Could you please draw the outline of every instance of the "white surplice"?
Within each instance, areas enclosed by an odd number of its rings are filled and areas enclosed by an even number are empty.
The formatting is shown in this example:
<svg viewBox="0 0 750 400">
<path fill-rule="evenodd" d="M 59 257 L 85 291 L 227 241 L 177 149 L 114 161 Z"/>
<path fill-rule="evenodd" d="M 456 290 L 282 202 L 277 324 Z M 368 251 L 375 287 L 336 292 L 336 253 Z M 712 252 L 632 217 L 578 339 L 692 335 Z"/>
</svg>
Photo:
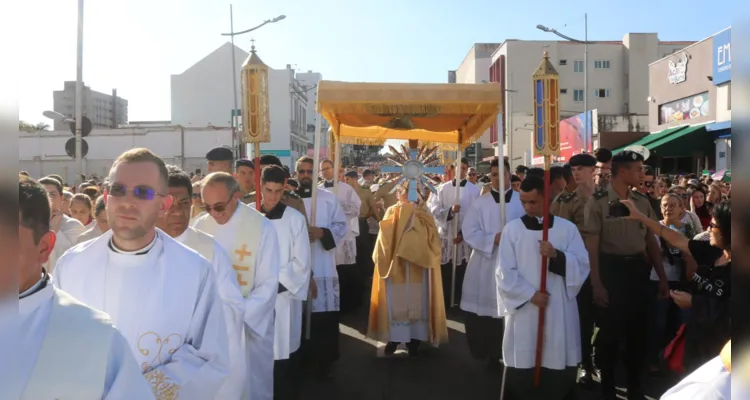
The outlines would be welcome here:
<svg viewBox="0 0 750 400">
<path fill-rule="evenodd" d="M 312 312 L 340 311 L 340 296 L 338 275 L 336 268 L 335 249 L 325 250 L 320 239 L 311 244 L 311 255 L 313 275 L 319 295 L 313 301 Z M 328 190 L 319 188 L 317 192 L 315 223 L 310 225 L 331 231 L 330 232 L 337 247 L 343 240 L 350 228 L 346 216 L 335 195 Z M 299 190 L 297 193 L 303 198 L 308 219 L 311 221 L 312 199 L 309 194 Z"/>
<path fill-rule="evenodd" d="M 192 224 L 194 228 L 212 235 L 229 256 L 233 266 L 240 266 L 246 257 L 236 246 L 242 241 L 258 243 L 244 243 L 255 247 L 258 251 L 250 251 L 256 254 L 246 256 L 253 258 L 252 277 L 244 282 L 238 282 L 244 295 L 245 313 L 244 317 L 247 376 L 246 394 L 250 400 L 269 400 L 273 398 L 273 374 L 274 356 L 273 352 L 274 330 L 274 315 L 278 286 L 279 249 L 277 236 L 273 225 L 255 209 L 238 201 L 238 206 L 231 218 L 221 226 L 208 213 L 200 217 Z"/>
<path fill-rule="evenodd" d="M 84 400 L 113 399 L 154 399 L 151 387 L 143 376 L 124 337 L 111 323 L 107 315 L 82 304 L 63 291 L 55 287 L 53 283 L 41 281 L 20 296 L 18 307 L 20 342 L 14 344 L 24 351 L 14 371 L 21 393 L 12 394 L 8 392 L 9 387 L 0 388 L 0 398 L 14 399 L 71 398 Z"/>
<path fill-rule="evenodd" d="M 530 301 L 535 292 L 539 290 L 541 279 L 541 266 L 540 243 L 542 236 L 541 222 L 537 218 L 525 216 L 506 223 L 501 237 L 496 274 L 499 297 L 499 313 L 505 317 L 505 332 L 503 340 L 503 360 L 508 367 L 525 369 L 534 367 L 536 350 L 539 308 Z M 574 224 L 562 218 L 552 217 L 547 240 L 565 257 L 564 278 L 548 270 L 546 290 L 550 295 L 545 318 L 543 345 L 542 366 L 549 369 L 560 370 L 577 365 L 581 359 L 580 330 L 576 296 L 589 273 L 589 262 L 588 253 L 578 230 Z M 526 225 L 538 225 L 531 231 Z"/>
<path fill-rule="evenodd" d="M 335 193 L 337 199 L 339 204 L 343 210 L 350 228 L 342 240 L 337 242 L 336 255 L 336 265 L 349 265 L 356 264 L 356 237 L 360 234 L 359 229 L 359 216 L 361 205 L 361 200 L 354 189 L 346 183 L 342 182 L 338 182 L 336 190 L 332 187 L 325 187 L 326 183 L 322 183 L 318 186 Z M 332 182 L 328 182 L 328 186 L 332 185 Z"/>
<path fill-rule="evenodd" d="M 87 305 L 106 312 L 127 340 L 140 367 L 158 399 L 174 398 L 203 400 L 214 398 L 229 374 L 229 359 L 225 321 L 221 302 L 210 262 L 196 252 L 179 243 L 157 228 L 155 240 L 141 252 L 124 252 L 115 249 L 111 242 L 113 234 L 111 230 L 93 240 L 74 246 L 59 260 L 54 277 L 59 287 Z"/>
<path fill-rule="evenodd" d="M 446 264 L 452 261 L 453 257 L 453 241 L 458 232 L 454 231 L 454 215 L 451 210 L 455 203 L 456 194 L 454 180 L 443 183 L 437 189 L 437 193 L 430 196 L 427 202 L 427 206 L 435 219 L 441 239 L 442 245 L 441 264 Z M 464 179 L 460 183 L 460 203 L 461 211 L 457 214 L 458 222 L 458 230 L 461 230 L 465 216 L 472 204 L 480 195 L 479 189 L 472 183 Z M 457 246 L 457 265 L 463 263 L 469 256 L 471 249 L 465 240 Z"/>
<path fill-rule="evenodd" d="M 244 313 L 245 309 L 244 300 L 230 258 L 216 240 L 210 235 L 189 227 L 180 235 L 174 239 L 195 251 L 211 261 L 219 295 L 222 301 L 227 331 L 230 360 L 230 373 L 215 399 L 241 399 L 246 385 L 246 370 L 244 328 Z"/>
<path fill-rule="evenodd" d="M 281 292 L 277 294 L 275 308 L 276 317 L 275 322 L 274 357 L 277 360 L 289 359 L 290 354 L 298 350 L 301 344 L 302 319 L 303 315 L 303 302 L 307 299 L 310 279 L 310 245 L 306 217 L 291 207 L 280 203 L 273 209 L 265 214 L 275 228 L 277 234 L 279 246 L 279 283 Z"/>
<path fill-rule="evenodd" d="M 464 278 L 460 303 L 460 309 L 482 316 L 489 316 L 499 318 L 497 286 L 495 282 L 495 271 L 498 246 L 494 242 L 495 235 L 502 231 L 499 200 L 505 202 L 506 223 L 521 217 L 525 214 L 519 194 L 509 188 L 502 197 L 494 190 L 479 197 L 465 213 L 462 229 L 464 241 L 471 247 L 472 251 Z"/>
<path fill-rule="evenodd" d="M 736 391 L 732 384 L 731 373 L 727 369 L 719 355 L 709 361 L 686 377 L 676 385 L 663 394 L 660 400 L 730 400 L 733 393 L 737 399 L 747 399 L 747 393 L 740 395 L 740 385 L 738 381 Z"/>
<path fill-rule="evenodd" d="M 57 262 L 62 255 L 69 249 L 75 245 L 79 236 L 85 232 L 85 227 L 78 220 L 63 214 L 60 228 L 55 232 L 56 236 L 56 240 L 53 250 L 50 254 L 48 262 L 44 265 L 46 270 L 51 273 L 55 270 Z"/>
</svg>

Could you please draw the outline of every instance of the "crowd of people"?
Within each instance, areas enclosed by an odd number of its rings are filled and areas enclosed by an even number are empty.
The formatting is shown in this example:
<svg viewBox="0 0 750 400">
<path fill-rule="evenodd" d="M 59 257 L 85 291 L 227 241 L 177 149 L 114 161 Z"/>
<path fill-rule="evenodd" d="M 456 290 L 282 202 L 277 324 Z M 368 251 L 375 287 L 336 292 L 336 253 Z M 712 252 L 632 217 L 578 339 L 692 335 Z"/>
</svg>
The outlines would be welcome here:
<svg viewBox="0 0 750 400">
<path fill-rule="evenodd" d="M 642 375 L 676 373 L 687 378 L 662 398 L 720 398 L 696 396 L 696 382 L 729 380 L 731 265 L 731 184 L 704 176 L 657 176 L 638 152 L 626 151 L 613 155 L 608 149 L 573 156 L 568 163 L 550 168 L 550 186 L 545 186 L 544 169 L 519 166 L 512 171 L 507 159 L 493 161 L 484 175 L 462 158 L 459 171 L 451 165 L 435 181 L 436 191 L 421 190 L 415 202 L 399 175 L 356 166 L 336 170 L 333 161 L 301 157 L 290 169 L 272 155 L 261 156 L 258 165 L 247 159 L 235 160 L 232 150 L 221 146 L 206 153 L 208 175 L 186 173 L 146 149 L 131 149 L 114 161 L 108 177 L 82 176 L 72 185 L 56 174 L 36 179 L 21 171 L 19 178 L 21 273 L 20 301 L 30 347 L 40 352 L 36 365 L 24 365 L 22 394 L 87 393 L 91 398 L 236 399 L 302 398 L 297 382 L 304 370 L 330 380 L 339 354 L 339 316 L 369 307 L 367 336 L 384 343 L 383 355 L 417 357 L 422 343 L 438 346 L 448 340 L 446 309 L 456 306 L 462 310 L 469 353 L 492 369 L 505 369 L 502 383 L 506 399 L 575 399 L 579 390 L 599 390 L 604 399 L 616 399 L 614 375 L 619 360 L 626 366 L 628 399 L 644 399 Z M 99 346 L 89 357 L 64 357 L 87 346 Z M 536 360 L 541 360 L 543 387 L 533 385 Z M 87 374 L 48 375 L 61 367 Z M 537 359 L 537 334 L 543 335 L 544 351 Z M 727 394 L 727 386 L 719 383 L 706 390 Z M 72 338 L 63 349 L 48 345 Z M 540 311 L 547 316 L 541 330 L 538 325 Z M 261 171 L 260 187 L 255 184 L 256 168 Z M 543 258 L 549 271 L 539 275 Z M 541 236 L 546 223 L 550 238 Z"/>
</svg>

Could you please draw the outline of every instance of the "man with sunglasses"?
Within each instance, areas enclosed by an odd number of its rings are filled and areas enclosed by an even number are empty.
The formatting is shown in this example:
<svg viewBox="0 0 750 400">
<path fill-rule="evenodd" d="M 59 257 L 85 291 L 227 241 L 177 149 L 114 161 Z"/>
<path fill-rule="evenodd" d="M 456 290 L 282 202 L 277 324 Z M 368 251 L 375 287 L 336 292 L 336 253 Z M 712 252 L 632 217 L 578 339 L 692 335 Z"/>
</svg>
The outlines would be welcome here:
<svg viewBox="0 0 750 400">
<path fill-rule="evenodd" d="M 246 374 L 246 363 L 243 349 L 244 337 L 244 317 L 245 309 L 244 302 L 231 260 L 219 243 L 210 236 L 189 226 L 193 189 L 189 176 L 175 165 L 167 165 L 168 175 L 169 194 L 172 198 L 172 203 L 166 214 L 157 221 L 157 227 L 187 247 L 196 251 L 212 263 L 214 275 L 216 279 L 217 289 L 222 302 L 227 331 L 230 360 L 230 374 L 221 389 L 217 398 L 228 399 L 241 399 L 245 388 Z"/>
<path fill-rule="evenodd" d="M 157 398 L 214 399 L 229 374 L 229 355 L 222 303 L 217 291 L 211 263 L 197 253 L 187 248 L 156 227 L 156 222 L 171 208 L 172 198 L 168 193 L 168 173 L 164 161 L 147 149 L 137 148 L 123 153 L 114 162 L 109 175 L 109 187 L 103 192 L 110 230 L 96 239 L 76 245 L 60 258 L 55 275 L 59 287 L 86 304 L 107 313 L 126 338 L 146 380 L 150 383 Z"/>
<path fill-rule="evenodd" d="M 640 186 L 638 190 L 648 198 L 659 220 L 664 219 L 661 211 L 661 203 L 660 199 L 657 194 L 654 187 L 655 181 L 655 173 L 653 167 L 646 165 L 643 169 L 644 176 Z"/>
<path fill-rule="evenodd" d="M 347 218 L 335 195 L 326 189 L 318 189 L 315 206 L 315 220 L 312 219 L 312 190 L 314 183 L 313 158 L 303 157 L 296 162 L 296 171 L 300 186 L 297 193 L 304 201 L 310 226 L 308 232 L 311 245 L 312 275 L 310 286 L 312 293 L 312 313 L 310 323 L 310 340 L 302 344 L 304 361 L 312 366 L 321 379 L 330 379 L 333 375 L 332 365 L 339 357 L 339 323 L 340 301 L 339 279 L 336 267 L 336 248 L 350 229 Z"/>
<path fill-rule="evenodd" d="M 592 152 L 597 161 L 596 168 L 595 183 L 599 189 L 607 189 L 607 188 L 612 177 L 612 160 L 613 156 L 611 150 L 604 148 L 599 148 Z"/>
<path fill-rule="evenodd" d="M 202 186 L 203 209 L 207 213 L 195 221 L 192 227 L 213 236 L 230 257 L 244 299 L 245 311 L 244 315 L 247 373 L 248 377 L 246 391 L 250 399 L 273 399 L 274 331 L 274 311 L 279 279 L 279 250 L 276 232 L 270 221 L 252 207 L 248 207 L 240 202 L 240 189 L 237 181 L 231 174 L 223 172 L 213 172 L 203 179 Z"/>
</svg>

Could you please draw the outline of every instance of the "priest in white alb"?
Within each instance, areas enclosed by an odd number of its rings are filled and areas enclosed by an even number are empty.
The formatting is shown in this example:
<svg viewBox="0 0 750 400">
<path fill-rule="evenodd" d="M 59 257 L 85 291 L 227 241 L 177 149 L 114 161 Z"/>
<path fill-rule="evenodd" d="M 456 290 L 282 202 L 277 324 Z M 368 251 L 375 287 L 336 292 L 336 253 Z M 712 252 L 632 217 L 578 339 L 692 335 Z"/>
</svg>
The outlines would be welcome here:
<svg viewBox="0 0 750 400">
<path fill-rule="evenodd" d="M 588 254 L 577 227 L 567 220 L 550 215 L 544 216 L 544 179 L 534 176 L 527 176 L 521 184 L 521 201 L 526 213 L 523 217 L 508 222 L 502 232 L 496 271 L 497 286 L 500 299 L 500 313 L 505 316 L 505 330 L 503 340 L 503 359 L 507 369 L 505 380 L 505 400 L 571 400 L 577 398 L 576 388 L 577 366 L 581 359 L 580 330 L 576 297 L 589 272 Z M 537 333 L 540 309 L 545 312 L 541 365 L 541 385 L 534 386 L 535 362 L 537 347 Z M 547 257 L 546 291 L 540 291 L 542 255 Z M 548 241 L 543 241 L 543 218 L 549 218 Z"/>
<path fill-rule="evenodd" d="M 207 214 L 192 222 L 194 228 L 212 235 L 230 257 L 244 299 L 245 309 L 244 321 L 245 327 L 245 341 L 248 378 L 246 392 L 250 400 L 269 400 L 273 399 L 274 331 L 274 313 L 278 287 L 279 252 L 277 235 L 273 226 L 261 213 L 240 202 L 241 191 L 237 180 L 231 175 L 225 172 L 214 172 L 205 177 L 202 183 L 203 208 Z"/>
<path fill-rule="evenodd" d="M 278 165 L 268 165 L 262 171 L 260 193 L 262 197 L 261 211 L 275 227 L 279 244 L 279 283 L 275 309 L 276 316 L 275 323 L 274 357 L 276 361 L 274 367 L 274 392 L 279 399 L 299 398 L 298 388 L 300 361 L 298 350 L 301 344 L 303 317 L 303 302 L 307 300 L 311 269 L 310 258 L 310 246 L 306 217 L 298 211 L 282 202 L 288 177 L 288 173 Z"/>
<path fill-rule="evenodd" d="M 454 244 L 457 244 L 455 295 L 456 304 L 460 302 L 464 276 L 466 269 L 466 262 L 470 255 L 471 248 L 463 239 L 461 230 L 464 218 L 473 203 L 480 195 L 479 188 L 466 179 L 468 168 L 468 160 L 462 157 L 459 184 L 460 195 L 459 204 L 456 204 L 456 179 L 442 183 L 437 189 L 437 193 L 430 196 L 426 205 L 434 217 L 441 237 L 442 248 L 441 261 L 441 268 L 444 296 L 447 308 L 451 306 L 451 289 L 453 285 L 452 267 Z M 457 222 L 453 219 L 458 219 L 457 230 L 453 225 Z"/>
<path fill-rule="evenodd" d="M 17 246 L 13 249 L 19 257 L 17 266 L 19 297 L 14 331 L 16 340 L 11 343 L 18 348 L 20 357 L 4 352 L 3 358 L 14 365 L 13 371 L 4 373 L 5 378 L 0 378 L 0 399 L 72 399 L 89 400 L 112 399 L 155 399 L 150 386 L 144 378 L 127 341 L 105 313 L 86 306 L 55 286 L 48 271 L 42 267 L 53 248 L 56 236 L 50 229 L 50 209 L 47 192 L 43 186 L 28 177 L 19 176 L 17 209 L 5 207 L 0 211 L 0 237 L 17 236 Z M 4 190 L 0 192 L 0 204 L 15 204 L 15 194 Z M 18 223 L 17 232 L 12 223 Z"/>
<path fill-rule="evenodd" d="M 123 153 L 114 162 L 109 175 L 109 184 L 104 193 L 110 230 L 98 238 L 74 246 L 59 259 L 54 278 L 61 288 L 79 300 L 110 315 L 115 325 L 125 336 L 145 377 L 150 384 L 157 399 L 214 399 L 229 374 L 229 357 L 225 320 L 211 263 L 155 227 L 156 222 L 171 206 L 172 198 L 168 194 L 168 173 L 164 161 L 148 150 L 135 148 Z"/>
<path fill-rule="evenodd" d="M 460 303 L 460 308 L 466 312 L 464 320 L 466 337 L 470 352 L 475 359 L 485 361 L 488 369 L 500 367 L 499 361 L 502 356 L 502 342 L 504 321 L 498 310 L 498 295 L 495 280 L 495 269 L 502 228 L 500 201 L 505 205 L 505 223 L 521 217 L 525 214 L 519 194 L 510 187 L 510 168 L 506 159 L 501 173 L 498 160 L 494 159 L 491 163 L 490 169 L 491 191 L 476 199 L 466 213 L 462 227 L 463 239 L 472 249 L 464 280 Z M 504 180 L 504 193 L 499 193 L 501 174 Z"/>
<path fill-rule="evenodd" d="M 356 256 L 357 258 L 356 237 L 360 234 L 358 218 L 361 206 L 361 200 L 354 189 L 343 181 L 342 170 L 335 174 L 334 163 L 330 160 L 322 160 L 320 164 L 320 172 L 324 181 L 319 184 L 319 188 L 324 188 L 333 193 L 344 212 L 349 227 L 344 238 L 336 245 L 336 264 L 339 277 L 341 296 L 341 312 L 346 313 L 355 311 L 361 306 L 363 295 L 357 281 L 362 272 L 357 270 Z"/>
<path fill-rule="evenodd" d="M 230 373 L 216 397 L 217 400 L 242 399 L 247 380 L 246 367 L 244 325 L 244 316 L 245 308 L 244 301 L 231 260 L 219 243 L 212 236 L 188 226 L 190 221 L 192 190 L 192 184 L 189 176 L 176 166 L 168 165 L 168 177 L 169 193 L 173 200 L 172 204 L 165 216 L 157 221 L 157 227 L 184 245 L 197 252 L 212 263 L 214 275 L 216 279 L 217 289 L 222 302 L 227 330 L 228 344 L 230 359 Z"/>
<path fill-rule="evenodd" d="M 296 194 L 303 199 L 310 223 L 308 236 L 311 243 L 312 277 L 311 283 L 312 297 L 312 307 L 310 340 L 303 344 L 303 360 L 310 363 L 320 378 L 327 379 L 333 376 L 333 363 L 339 359 L 339 322 L 340 300 L 339 281 L 335 261 L 336 248 L 346 235 L 350 228 L 347 218 L 335 195 L 326 189 L 318 188 L 315 206 L 315 220 L 312 219 L 313 159 L 303 156 L 296 163 L 296 170 L 299 181 L 299 187 Z"/>
</svg>

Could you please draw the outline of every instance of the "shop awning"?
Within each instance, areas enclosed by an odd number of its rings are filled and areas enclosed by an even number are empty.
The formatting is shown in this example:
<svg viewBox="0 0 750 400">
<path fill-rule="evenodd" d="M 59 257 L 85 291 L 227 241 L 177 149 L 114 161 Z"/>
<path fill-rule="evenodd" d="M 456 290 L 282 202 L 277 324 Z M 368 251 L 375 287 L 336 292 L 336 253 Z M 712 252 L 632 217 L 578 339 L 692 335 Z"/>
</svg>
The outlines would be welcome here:
<svg viewBox="0 0 750 400">
<path fill-rule="evenodd" d="M 683 129 L 681 129 L 675 133 L 644 145 L 646 147 L 650 150 L 655 150 L 660 147 L 666 145 L 670 143 L 676 143 L 673 141 L 683 138 L 687 138 L 688 135 L 692 135 L 696 133 L 706 132 L 706 125 L 695 125 L 693 126 L 689 126 Z M 689 147 L 689 143 L 681 142 L 682 143 Z"/>
<path fill-rule="evenodd" d="M 720 139 L 731 138 L 731 120 L 727 121 L 712 123 L 706 125 L 706 130 L 713 133 L 715 139 Z"/>
<path fill-rule="evenodd" d="M 638 140 L 626 146 L 613 150 L 612 153 L 616 154 L 622 151 L 627 147 L 636 145 L 648 147 L 648 144 L 664 139 L 677 132 L 685 128 L 689 127 L 689 125 L 682 125 L 680 126 L 666 129 L 659 132 L 649 134 Z"/>
</svg>

